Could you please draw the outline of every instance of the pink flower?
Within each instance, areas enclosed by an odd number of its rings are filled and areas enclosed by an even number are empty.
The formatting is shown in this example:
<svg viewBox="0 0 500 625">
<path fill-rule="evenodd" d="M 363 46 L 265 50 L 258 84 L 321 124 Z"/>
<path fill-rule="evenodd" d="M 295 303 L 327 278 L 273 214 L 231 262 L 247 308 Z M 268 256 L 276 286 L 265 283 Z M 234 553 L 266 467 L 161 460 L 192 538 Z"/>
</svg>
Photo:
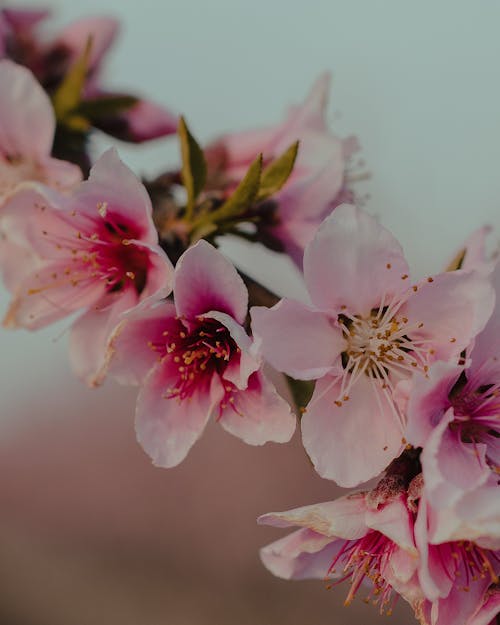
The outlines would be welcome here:
<svg viewBox="0 0 500 625">
<path fill-rule="evenodd" d="M 248 295 L 243 282 L 230 262 L 205 241 L 200 241 L 182 255 L 175 268 L 174 289 L 175 305 L 167 301 L 151 306 L 143 306 L 129 314 L 117 329 L 109 347 L 113 354 L 110 371 L 121 383 L 143 384 L 137 402 L 136 425 L 138 440 L 157 465 L 170 468 L 181 462 L 200 435 L 212 413 L 226 430 L 250 444 L 259 445 L 268 441 L 287 442 L 295 430 L 295 420 L 287 403 L 280 397 L 262 372 L 262 363 L 242 325 L 246 318 Z"/>
<path fill-rule="evenodd" d="M 498 608 L 498 597 L 492 594 L 492 589 L 499 585 L 500 563 L 500 551 L 484 543 L 465 539 L 458 541 L 449 540 L 436 544 L 431 539 L 434 526 L 447 524 L 444 516 L 430 507 L 424 495 L 419 502 L 417 518 L 415 524 L 415 539 L 420 555 L 418 571 L 419 582 L 425 597 L 420 608 L 422 615 L 421 622 L 427 625 L 472 625 L 484 619 L 487 624 Z"/>
<path fill-rule="evenodd" d="M 55 129 L 54 113 L 49 99 L 29 70 L 3 59 L 0 63 L 0 206 L 8 195 L 12 193 L 21 182 L 29 180 L 42 182 L 60 190 L 70 189 L 82 179 L 79 168 L 72 164 L 51 157 L 51 152 Z"/>
<path fill-rule="evenodd" d="M 423 447 L 422 464 L 428 500 L 436 508 L 453 507 L 459 518 L 468 519 L 469 532 L 473 525 L 483 527 L 489 517 L 493 524 L 500 515 L 500 502 L 498 496 L 498 474 L 500 470 L 500 339 L 500 309 L 497 305 L 485 328 L 477 337 L 468 354 L 467 362 L 462 365 L 438 363 L 431 368 L 427 378 L 417 379 L 409 397 L 407 438 L 413 445 Z M 493 285 L 498 299 L 500 292 L 500 267 L 497 263 L 492 275 Z M 490 506 L 496 501 L 496 510 Z"/>
<path fill-rule="evenodd" d="M 367 597 L 379 606 L 380 612 L 390 614 L 397 598 L 392 595 L 394 589 L 412 603 L 422 599 L 416 576 L 418 556 L 413 537 L 413 515 L 407 506 L 405 493 L 400 490 L 396 490 L 378 503 L 371 498 L 372 493 L 362 492 L 345 496 L 335 501 L 307 506 L 286 512 L 265 514 L 258 519 L 259 523 L 280 527 L 299 526 L 299 530 L 261 549 L 261 560 L 273 574 L 286 579 L 318 578 L 327 581 L 329 587 L 346 580 L 351 584 L 344 605 L 349 605 L 363 584 L 372 582 L 372 592 Z"/>
<path fill-rule="evenodd" d="M 316 82 L 304 103 L 291 109 L 285 121 L 272 128 L 226 134 L 207 148 L 207 156 L 212 183 L 216 188 L 225 187 L 231 190 L 241 180 L 258 153 L 263 153 L 265 164 L 280 155 L 295 141 L 300 140 L 299 152 L 294 169 L 284 188 L 272 198 L 272 202 L 278 204 L 269 220 L 264 219 L 259 227 L 263 229 L 263 233 L 278 241 L 301 268 L 304 248 L 313 235 L 319 224 L 344 197 L 350 197 L 345 188 L 345 174 L 346 162 L 357 148 L 357 142 L 352 138 L 343 141 L 330 132 L 325 119 L 325 111 L 330 81 L 329 74 L 324 74 Z"/>
<path fill-rule="evenodd" d="M 21 246 L 33 249 L 37 263 L 18 277 L 13 300 L 4 322 L 6 326 L 37 329 L 77 311 L 84 311 L 73 325 L 70 340 L 73 363 L 78 373 L 90 383 L 97 383 L 103 365 L 106 340 L 122 313 L 150 297 L 160 297 L 168 292 L 173 269 L 167 257 L 158 245 L 157 233 L 153 223 L 151 203 L 144 188 L 133 174 L 119 159 L 115 150 L 111 149 L 98 160 L 92 170 L 88 181 L 83 183 L 71 197 L 65 197 L 40 185 L 27 186 L 17 192 L 4 207 L 4 227 Z"/>
<path fill-rule="evenodd" d="M 461 353 L 484 326 L 492 311 L 494 295 L 487 278 L 479 273 L 458 271 L 441 274 L 413 285 L 409 284 L 409 270 L 399 244 L 377 221 L 356 207 L 341 205 L 326 219 L 306 249 L 304 259 L 305 282 L 313 305 L 308 305 L 284 299 L 271 309 L 252 308 L 253 333 L 261 342 L 264 355 L 275 368 L 299 379 L 317 379 L 314 394 L 302 419 L 302 433 L 304 445 L 320 475 L 334 480 L 343 486 L 354 486 L 378 474 L 402 450 L 405 424 L 405 417 L 396 400 L 403 384 L 408 384 L 415 374 L 426 375 L 431 362 L 438 360 L 457 362 Z"/>
<path fill-rule="evenodd" d="M 79 19 L 62 29 L 58 35 L 47 41 L 39 36 L 37 29 L 38 24 L 50 15 L 49 11 L 42 11 L 4 9 L 0 14 L 0 53 L 30 68 L 44 88 L 51 94 L 56 90 L 72 64 L 83 54 L 89 38 L 92 37 L 88 74 L 86 81 L 83 100 L 91 100 L 96 97 L 121 94 L 109 93 L 100 86 L 101 72 L 107 52 L 115 41 L 119 28 L 118 22 L 113 18 L 105 16 L 96 16 Z M 178 117 L 166 109 L 152 102 L 139 98 L 137 103 L 129 109 L 110 115 L 99 115 L 97 119 L 92 119 L 93 125 L 118 138 L 129 141 L 139 142 L 176 133 Z"/>
</svg>

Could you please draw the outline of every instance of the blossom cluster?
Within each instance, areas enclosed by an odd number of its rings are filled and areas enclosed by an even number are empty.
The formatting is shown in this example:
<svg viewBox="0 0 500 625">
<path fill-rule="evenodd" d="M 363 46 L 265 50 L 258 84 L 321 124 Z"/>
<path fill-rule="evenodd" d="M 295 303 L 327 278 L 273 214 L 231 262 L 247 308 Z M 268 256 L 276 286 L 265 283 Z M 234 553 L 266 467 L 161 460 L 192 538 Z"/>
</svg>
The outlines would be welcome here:
<svg viewBox="0 0 500 625">
<path fill-rule="evenodd" d="M 369 600 L 389 614 L 399 595 L 410 604 L 422 625 L 490 625 L 500 612 L 500 308 L 500 266 L 484 250 L 485 229 L 476 232 L 447 270 L 413 281 L 401 247 L 390 232 L 358 205 L 349 168 L 358 146 L 354 138 L 338 139 L 324 121 L 329 76 L 320 77 L 303 103 L 292 108 L 282 123 L 270 128 L 224 135 L 201 148 L 182 117 L 136 96 L 109 93 L 100 86 L 100 69 L 118 28 L 114 19 L 82 19 L 50 38 L 39 32 L 47 11 L 0 10 L 0 271 L 12 299 L 3 321 L 5 327 L 35 330 L 70 316 L 69 353 L 75 373 L 92 387 L 108 378 L 139 387 L 136 409 L 136 438 L 158 467 L 172 467 L 183 461 L 211 418 L 248 444 L 286 443 L 294 434 L 298 412 L 303 445 L 319 475 L 349 489 L 376 478 L 376 484 L 329 502 L 261 516 L 258 522 L 299 529 L 261 550 L 263 564 L 276 575 L 288 579 L 321 578 L 328 584 L 350 583 L 346 604 L 366 585 Z M 238 269 L 216 248 L 229 233 L 288 255 L 303 274 L 308 303 L 280 298 Z M 181 156 L 179 168 L 142 183 L 111 148 L 92 163 L 87 141 L 94 127 L 133 142 L 177 134 Z M 298 407 L 274 387 L 282 378 L 302 393 Z"/>
</svg>

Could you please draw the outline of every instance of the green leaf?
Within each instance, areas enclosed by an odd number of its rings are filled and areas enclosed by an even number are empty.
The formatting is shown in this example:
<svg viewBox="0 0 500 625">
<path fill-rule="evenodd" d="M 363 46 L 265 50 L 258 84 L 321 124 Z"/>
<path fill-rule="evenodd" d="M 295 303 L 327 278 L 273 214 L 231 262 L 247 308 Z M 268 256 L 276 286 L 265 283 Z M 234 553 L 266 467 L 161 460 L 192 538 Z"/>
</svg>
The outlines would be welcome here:
<svg viewBox="0 0 500 625">
<path fill-rule="evenodd" d="M 190 240 L 190 244 L 192 245 L 202 238 L 206 239 L 217 231 L 217 226 L 212 222 L 202 224 L 193 230 L 191 234 Z"/>
<path fill-rule="evenodd" d="M 92 37 L 89 36 L 83 53 L 71 67 L 58 88 L 52 97 L 55 114 L 58 121 L 65 123 L 70 117 L 70 113 L 74 112 L 80 102 L 81 95 L 87 74 L 89 58 L 92 42 Z M 81 125 L 81 119 L 78 123 Z"/>
<path fill-rule="evenodd" d="M 128 95 L 105 95 L 82 100 L 77 106 L 77 113 L 89 119 L 95 120 L 116 115 L 128 110 L 138 103 L 138 98 Z"/>
<path fill-rule="evenodd" d="M 286 376 L 287 381 L 297 408 L 302 415 L 313 394 L 315 383 L 312 381 L 304 381 L 295 379 L 289 376 Z"/>
<path fill-rule="evenodd" d="M 299 141 L 296 141 L 280 156 L 269 164 L 262 173 L 261 183 L 257 199 L 261 200 L 265 199 L 280 190 L 286 182 L 292 172 L 298 152 L 299 145 Z"/>
<path fill-rule="evenodd" d="M 206 180 L 207 170 L 205 158 L 202 150 L 190 132 L 188 127 L 183 117 L 179 119 L 178 134 L 180 142 L 182 162 L 181 177 L 187 193 L 186 218 L 191 221 L 196 199 L 203 188 Z"/>
<path fill-rule="evenodd" d="M 237 217 L 255 202 L 261 183 L 262 163 L 263 157 L 260 153 L 250 166 L 245 176 L 231 196 L 227 199 L 225 203 L 209 215 L 210 221 L 214 222 L 218 222 Z"/>
</svg>

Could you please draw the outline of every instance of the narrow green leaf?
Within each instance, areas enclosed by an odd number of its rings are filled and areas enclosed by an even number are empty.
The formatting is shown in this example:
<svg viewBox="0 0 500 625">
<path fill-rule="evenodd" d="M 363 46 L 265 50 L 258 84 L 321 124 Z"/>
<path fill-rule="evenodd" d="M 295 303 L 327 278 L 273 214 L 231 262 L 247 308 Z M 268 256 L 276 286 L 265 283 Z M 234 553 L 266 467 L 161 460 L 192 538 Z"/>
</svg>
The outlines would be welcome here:
<svg viewBox="0 0 500 625">
<path fill-rule="evenodd" d="M 128 95 L 105 95 L 82 100 L 77 106 L 76 112 L 85 117 L 93 120 L 116 115 L 128 110 L 138 103 L 138 98 Z"/>
<path fill-rule="evenodd" d="M 304 381 L 295 379 L 289 376 L 286 376 L 287 381 L 293 397 L 296 406 L 301 416 L 310 400 L 314 390 L 315 383 L 312 381 Z"/>
<path fill-rule="evenodd" d="M 207 169 L 204 155 L 202 150 L 190 132 L 188 127 L 183 117 L 179 119 L 178 134 L 180 142 L 182 162 L 181 177 L 187 193 L 186 219 L 190 220 L 192 219 L 195 202 L 197 197 L 205 185 Z"/>
<path fill-rule="evenodd" d="M 194 229 L 190 237 L 190 241 L 191 245 L 195 243 L 199 240 L 203 238 L 208 238 L 217 231 L 217 227 L 214 223 L 208 222 L 210 223 L 205 223 Z"/>
<path fill-rule="evenodd" d="M 213 223 L 237 217 L 255 202 L 261 184 L 262 162 L 262 154 L 259 154 L 250 166 L 241 182 L 231 196 L 227 199 L 225 203 L 208 216 Z"/>
<path fill-rule="evenodd" d="M 92 42 L 92 37 L 88 37 L 86 45 L 83 54 L 79 57 L 69 70 L 62 82 L 54 94 L 52 98 L 56 119 L 64 123 L 69 114 L 75 111 L 80 101 L 81 95 L 87 74 L 89 58 Z"/>
<path fill-rule="evenodd" d="M 293 169 L 297 155 L 300 141 L 296 141 L 280 156 L 269 164 L 262 173 L 261 183 L 257 199 L 260 200 L 267 198 L 281 189 L 288 179 Z"/>
</svg>

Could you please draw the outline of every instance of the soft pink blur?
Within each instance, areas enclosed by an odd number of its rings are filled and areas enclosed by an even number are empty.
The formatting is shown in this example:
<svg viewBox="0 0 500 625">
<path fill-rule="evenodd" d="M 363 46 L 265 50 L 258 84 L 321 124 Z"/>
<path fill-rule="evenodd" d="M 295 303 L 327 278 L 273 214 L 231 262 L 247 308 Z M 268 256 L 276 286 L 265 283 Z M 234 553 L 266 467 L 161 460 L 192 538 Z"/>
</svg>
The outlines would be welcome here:
<svg viewBox="0 0 500 625">
<path fill-rule="evenodd" d="M 20 393 L 3 403 L 8 421 L 0 445 L 0 504 L 2 511 L 0 538 L 0 622 L 24 625 L 165 625 L 259 625 L 315 625 L 383 622 L 376 609 L 357 600 L 349 609 L 341 606 L 347 590 L 342 587 L 327 592 L 322 582 L 287 582 L 274 578 L 260 563 L 257 549 L 281 535 L 282 531 L 256 526 L 256 517 L 265 512 L 335 498 L 339 489 L 315 475 L 296 437 L 290 445 L 267 445 L 261 448 L 251 448 L 213 426 L 179 467 L 168 470 L 155 469 L 135 441 L 133 426 L 134 392 L 109 383 L 97 391 L 84 388 L 56 363 L 49 388 L 33 388 L 31 396 Z M 402 601 L 398 614 L 411 618 Z"/>
</svg>

